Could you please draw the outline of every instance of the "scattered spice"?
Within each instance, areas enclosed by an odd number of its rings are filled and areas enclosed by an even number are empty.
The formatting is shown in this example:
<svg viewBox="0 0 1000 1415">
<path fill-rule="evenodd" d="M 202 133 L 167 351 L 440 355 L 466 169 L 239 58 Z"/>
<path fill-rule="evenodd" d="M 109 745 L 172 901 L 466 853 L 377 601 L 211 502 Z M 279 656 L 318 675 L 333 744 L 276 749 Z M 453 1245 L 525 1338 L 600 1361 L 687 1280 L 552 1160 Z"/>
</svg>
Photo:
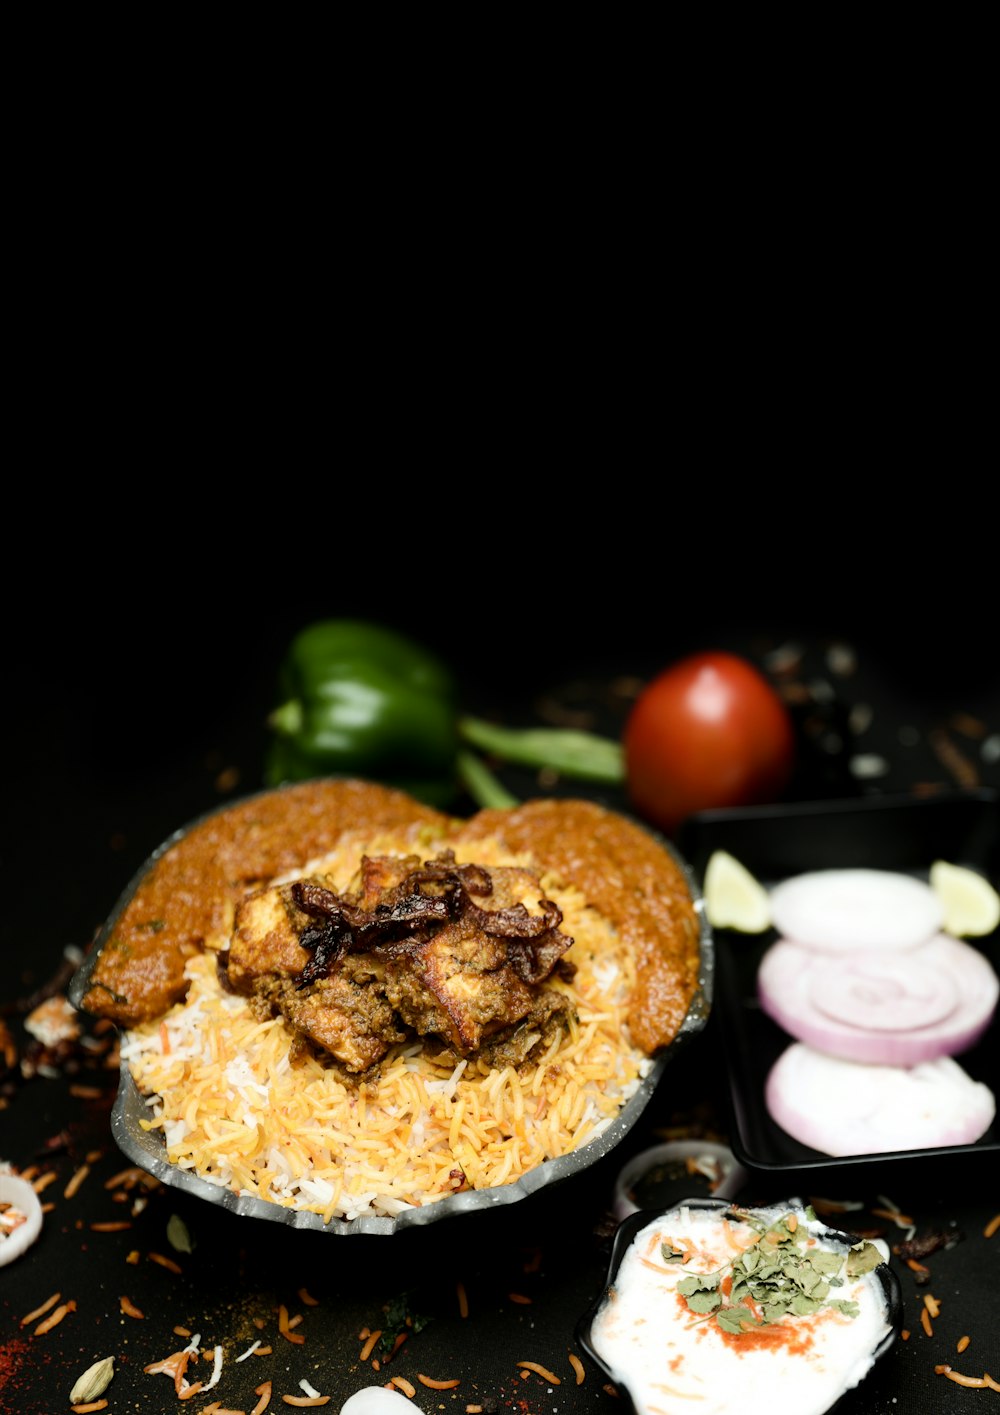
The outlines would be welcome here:
<svg viewBox="0 0 1000 1415">
<path fill-rule="evenodd" d="M 76 1381 L 70 1393 L 70 1403 L 87 1403 L 98 1399 L 108 1387 L 114 1374 L 114 1356 L 108 1356 L 90 1366 Z"/>
<path fill-rule="evenodd" d="M 383 1306 L 384 1320 L 375 1354 L 378 1358 L 389 1361 L 401 1345 L 400 1337 L 406 1338 L 411 1334 L 419 1333 L 431 1319 L 413 1309 L 409 1292 L 404 1292 Z M 367 1335 L 367 1329 L 359 1335 Z"/>
<path fill-rule="evenodd" d="M 893 1253 L 905 1260 L 925 1258 L 941 1248 L 950 1248 L 962 1240 L 963 1236 L 958 1230 L 949 1232 L 934 1230 L 929 1230 L 924 1233 L 916 1235 L 893 1246 Z"/>
<path fill-rule="evenodd" d="M 166 1233 L 168 1241 L 175 1250 L 188 1254 L 192 1254 L 194 1250 L 194 1243 L 187 1227 L 182 1218 L 176 1214 L 171 1214 L 168 1221 Z"/>
</svg>

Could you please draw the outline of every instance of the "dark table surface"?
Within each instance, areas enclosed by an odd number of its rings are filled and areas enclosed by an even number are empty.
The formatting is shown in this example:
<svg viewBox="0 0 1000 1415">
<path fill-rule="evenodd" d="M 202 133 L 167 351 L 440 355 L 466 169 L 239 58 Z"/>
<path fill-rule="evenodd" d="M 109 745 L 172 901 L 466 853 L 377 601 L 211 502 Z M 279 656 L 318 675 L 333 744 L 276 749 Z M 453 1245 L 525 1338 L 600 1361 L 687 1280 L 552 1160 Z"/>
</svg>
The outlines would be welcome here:
<svg viewBox="0 0 1000 1415">
<path fill-rule="evenodd" d="M 574 1328 L 601 1289 L 614 1228 L 610 1195 L 617 1170 L 638 1149 L 674 1133 L 726 1139 L 732 1133 L 731 1096 L 719 1016 L 671 1062 L 648 1108 L 618 1150 L 563 1184 L 500 1211 L 478 1213 L 395 1236 L 335 1238 L 244 1220 L 178 1191 L 110 1183 L 127 1164 L 108 1132 L 118 1073 L 107 1064 L 107 1035 L 67 1055 L 40 1057 L 22 1026 L 29 1000 L 40 988 L 65 983 L 66 951 L 84 949 L 139 864 L 175 828 L 260 786 L 276 666 L 293 629 L 312 618 L 342 610 L 311 602 L 249 622 L 235 610 L 149 622 L 78 622 L 61 650 L 58 685 L 50 661 L 27 636 L 12 648 L 20 681 L 30 687 L 19 707 L 2 828 L 5 893 L 3 1015 L 19 1052 L 2 1083 L 0 1161 L 51 1178 L 41 1196 L 49 1206 L 41 1239 L 18 1261 L 0 1270 L 0 1411 L 50 1412 L 68 1408 L 69 1389 L 85 1367 L 114 1354 L 117 1375 L 106 1393 L 109 1412 L 197 1409 L 217 1397 L 225 1409 L 251 1411 L 259 1383 L 274 1382 L 271 1409 L 304 1378 L 330 1398 L 329 1410 L 364 1387 L 397 1375 L 416 1384 L 415 1403 L 423 1412 L 522 1411 L 522 1415 L 622 1410 L 622 1403 L 587 1359 L 579 1385 L 570 1355 L 580 1355 Z M 747 654 L 780 681 L 797 684 L 803 749 L 788 799 L 845 799 L 1000 787 L 1000 691 L 976 631 L 940 632 L 852 618 L 803 630 L 793 616 L 705 619 L 668 634 L 592 632 L 567 619 L 556 635 L 559 651 L 533 654 L 565 607 L 555 603 L 526 650 L 498 667 L 477 640 L 471 616 L 457 625 L 445 616 L 393 617 L 457 658 L 470 707 L 516 724 L 566 718 L 618 732 L 638 686 L 660 667 L 693 648 L 721 647 Z M 872 1211 L 897 1205 L 919 1230 L 942 1230 L 954 1241 L 928 1258 L 929 1286 L 894 1258 L 904 1288 L 906 1342 L 899 1342 L 864 1385 L 843 1402 L 843 1415 L 949 1414 L 992 1393 L 963 1390 L 933 1372 L 937 1363 L 1000 1376 L 995 1315 L 1000 1235 L 991 1242 L 982 1235 L 1000 1205 L 1000 1167 L 994 1145 L 980 1163 L 870 1165 L 861 1174 L 750 1172 L 740 1198 L 763 1203 L 793 1196 L 861 1201 L 854 1227 L 901 1237 L 900 1226 Z M 144 1367 L 185 1345 L 174 1328 L 200 1333 L 203 1347 L 221 1344 L 227 1356 L 220 1384 L 205 1398 L 181 1407 L 165 1377 L 144 1374 Z M 362 1332 L 382 1326 L 384 1304 L 405 1294 L 412 1309 L 431 1319 L 378 1371 L 361 1358 Z M 46 1335 L 20 1320 L 56 1292 L 76 1307 Z M 508 770 L 505 781 L 518 794 L 596 794 Z M 167 1222 L 178 1214 L 196 1243 L 192 1253 L 177 1252 L 167 1238 Z M 302 1313 L 302 1343 L 290 1343 L 277 1330 L 277 1312 Z M 940 1315 L 929 1337 L 921 1328 L 920 1311 L 927 1291 L 940 1301 Z M 259 1335 L 272 1355 L 233 1361 Z M 459 1384 L 436 1391 L 416 1382 L 419 1373 Z M 517 1363 L 531 1360 L 557 1376 L 558 1387 Z M 619 792 L 596 792 L 608 806 L 628 808 Z M 123 1315 L 123 1295 L 144 1315 Z M 64 1190 L 88 1166 L 75 1195 Z M 955 1345 L 964 1334 L 971 1344 L 962 1357 Z"/>
</svg>

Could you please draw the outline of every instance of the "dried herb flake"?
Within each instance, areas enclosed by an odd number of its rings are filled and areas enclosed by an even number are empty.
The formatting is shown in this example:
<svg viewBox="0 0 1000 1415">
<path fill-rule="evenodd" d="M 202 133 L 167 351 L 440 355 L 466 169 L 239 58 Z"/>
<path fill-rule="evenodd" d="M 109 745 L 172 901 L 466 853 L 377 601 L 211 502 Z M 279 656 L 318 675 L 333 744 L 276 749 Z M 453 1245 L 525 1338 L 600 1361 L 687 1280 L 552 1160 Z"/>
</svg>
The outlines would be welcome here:
<svg viewBox="0 0 1000 1415">
<path fill-rule="evenodd" d="M 832 1288 L 844 1286 L 843 1273 L 853 1279 L 873 1270 L 883 1259 L 876 1245 L 862 1240 L 845 1254 L 804 1245 L 809 1233 L 789 1216 L 767 1226 L 742 1210 L 730 1210 L 727 1216 L 748 1223 L 758 1234 L 756 1241 L 725 1266 L 709 1274 L 687 1274 L 676 1286 L 692 1314 L 712 1317 L 722 1331 L 739 1336 L 746 1330 L 777 1323 L 787 1316 L 807 1317 L 829 1307 L 851 1318 L 860 1311 L 856 1301 L 830 1298 Z M 676 1250 L 665 1242 L 660 1248 L 666 1261 L 673 1261 Z"/>
</svg>

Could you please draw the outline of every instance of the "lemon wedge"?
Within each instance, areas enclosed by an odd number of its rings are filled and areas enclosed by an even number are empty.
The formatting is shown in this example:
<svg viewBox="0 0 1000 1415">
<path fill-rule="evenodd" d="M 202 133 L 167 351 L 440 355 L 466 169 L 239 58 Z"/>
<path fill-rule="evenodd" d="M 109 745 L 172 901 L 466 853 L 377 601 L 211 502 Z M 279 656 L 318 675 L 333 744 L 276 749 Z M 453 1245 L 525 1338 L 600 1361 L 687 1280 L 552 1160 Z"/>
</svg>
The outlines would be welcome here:
<svg viewBox="0 0 1000 1415">
<path fill-rule="evenodd" d="M 991 933 L 1000 921 L 1000 896 L 984 876 L 968 868 L 938 860 L 932 864 L 929 875 L 929 882 L 942 903 L 944 912 L 943 927 L 949 934 L 959 937 L 981 936 Z"/>
<path fill-rule="evenodd" d="M 736 858 L 723 850 L 716 850 L 709 859 L 704 876 L 704 897 L 706 914 L 713 927 L 726 927 L 749 933 L 765 931 L 771 923 L 769 898 L 766 890 Z"/>
</svg>

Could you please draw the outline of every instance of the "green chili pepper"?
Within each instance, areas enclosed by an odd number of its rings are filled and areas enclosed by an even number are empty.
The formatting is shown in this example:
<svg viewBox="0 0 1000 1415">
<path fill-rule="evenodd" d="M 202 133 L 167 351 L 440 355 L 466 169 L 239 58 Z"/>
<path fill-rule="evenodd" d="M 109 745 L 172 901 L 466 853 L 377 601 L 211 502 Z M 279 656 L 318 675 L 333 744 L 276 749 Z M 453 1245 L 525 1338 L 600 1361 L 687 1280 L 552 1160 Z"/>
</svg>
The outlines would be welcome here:
<svg viewBox="0 0 1000 1415">
<path fill-rule="evenodd" d="M 269 785 L 332 774 L 350 775 L 391 784 L 432 805 L 448 808 L 462 786 L 481 806 L 514 805 L 516 801 L 481 760 L 462 746 L 466 743 L 502 761 L 538 768 L 547 766 L 567 776 L 616 784 L 625 779 L 622 744 L 584 732 L 545 728 L 508 729 L 459 713 L 454 679 L 446 666 L 428 649 L 396 631 L 364 620 L 325 620 L 306 627 L 293 639 L 280 677 L 284 699 L 267 720 L 274 733 L 265 774 Z"/>
<path fill-rule="evenodd" d="M 449 670 L 433 653 L 391 629 L 359 620 L 327 620 L 307 626 L 292 641 L 280 677 L 285 699 L 267 720 L 276 734 L 266 770 L 269 784 L 330 774 L 353 775 L 394 785 L 431 804 L 447 805 L 456 793 L 457 716 L 455 686 Z"/>
</svg>

